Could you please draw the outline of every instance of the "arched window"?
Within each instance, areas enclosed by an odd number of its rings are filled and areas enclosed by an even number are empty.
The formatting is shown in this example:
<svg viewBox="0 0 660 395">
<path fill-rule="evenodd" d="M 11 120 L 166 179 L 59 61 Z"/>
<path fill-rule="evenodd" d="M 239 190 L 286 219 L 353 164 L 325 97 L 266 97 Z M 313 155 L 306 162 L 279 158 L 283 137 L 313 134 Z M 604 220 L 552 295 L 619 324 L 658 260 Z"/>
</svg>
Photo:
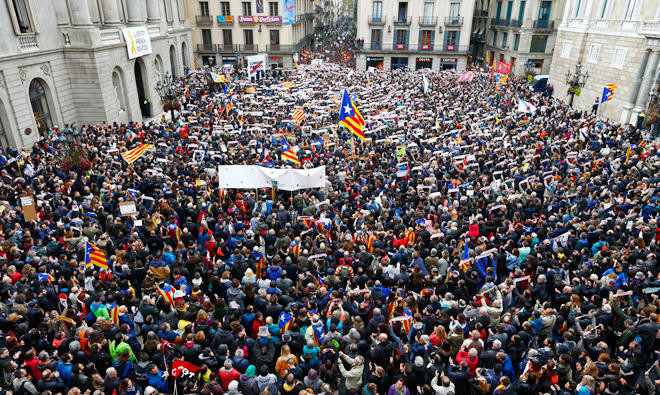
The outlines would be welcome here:
<svg viewBox="0 0 660 395">
<path fill-rule="evenodd" d="M 170 57 L 171 73 L 173 77 L 176 77 L 177 73 L 176 72 L 176 53 L 175 48 L 176 47 L 172 46 L 170 48 Z"/>
<path fill-rule="evenodd" d="M 9 145 L 7 134 L 9 131 L 9 126 L 7 121 L 5 117 L 6 115 L 3 103 L 0 100 L 0 144 L 3 148 L 7 148 Z"/>
<path fill-rule="evenodd" d="M 42 81 L 36 79 L 31 82 L 29 89 L 29 95 L 33 113 L 38 129 L 40 133 L 46 132 L 48 129 L 52 128 L 53 124 L 45 89 Z"/>
<path fill-rule="evenodd" d="M 124 112 L 126 109 L 126 104 L 122 80 L 120 74 L 118 70 L 115 70 L 112 75 L 112 80 L 115 98 L 115 102 L 119 105 L 119 112 Z"/>
<path fill-rule="evenodd" d="M 160 81 L 163 79 L 164 75 L 162 61 L 160 57 L 157 54 L 154 60 L 154 66 L 156 74 L 156 81 Z"/>
<path fill-rule="evenodd" d="M 185 42 L 183 43 L 182 44 L 182 62 L 184 67 L 188 67 L 187 58 L 187 47 Z"/>
</svg>

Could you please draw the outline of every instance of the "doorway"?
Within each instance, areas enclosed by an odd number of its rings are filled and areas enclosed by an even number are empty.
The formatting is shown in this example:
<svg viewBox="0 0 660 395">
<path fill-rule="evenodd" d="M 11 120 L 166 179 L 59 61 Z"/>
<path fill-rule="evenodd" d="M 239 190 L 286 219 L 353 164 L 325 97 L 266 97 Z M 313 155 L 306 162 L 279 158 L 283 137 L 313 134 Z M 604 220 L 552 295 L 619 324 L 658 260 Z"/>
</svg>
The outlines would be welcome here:
<svg viewBox="0 0 660 395">
<path fill-rule="evenodd" d="M 142 117 L 151 117 L 150 104 L 147 100 L 145 87 L 143 75 L 143 68 L 144 66 L 141 60 L 138 59 L 134 65 L 134 71 L 135 79 L 139 102 Z"/>
</svg>

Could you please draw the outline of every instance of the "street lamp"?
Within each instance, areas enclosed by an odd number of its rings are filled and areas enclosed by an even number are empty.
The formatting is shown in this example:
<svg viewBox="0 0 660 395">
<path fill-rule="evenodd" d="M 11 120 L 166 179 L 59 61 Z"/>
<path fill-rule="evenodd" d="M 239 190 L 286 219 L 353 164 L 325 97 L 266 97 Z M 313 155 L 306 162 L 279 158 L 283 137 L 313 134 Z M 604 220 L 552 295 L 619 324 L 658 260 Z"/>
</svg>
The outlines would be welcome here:
<svg viewBox="0 0 660 395">
<path fill-rule="evenodd" d="M 572 106 L 574 97 L 576 94 L 579 96 L 581 88 L 585 85 L 589 75 L 588 71 L 584 72 L 581 71 L 582 67 L 582 63 L 577 63 L 575 67 L 575 72 L 571 73 L 570 68 L 565 74 L 566 80 L 566 84 L 569 86 L 568 93 L 570 96 L 569 106 L 573 107 Z"/>
<path fill-rule="evenodd" d="M 164 78 L 157 82 L 156 89 L 160 96 L 161 102 L 165 101 L 169 103 L 170 110 L 171 116 L 171 121 L 174 122 L 175 120 L 174 115 L 175 105 L 178 103 L 174 100 L 177 99 L 181 92 L 181 86 L 175 78 L 169 72 L 165 74 Z"/>
</svg>

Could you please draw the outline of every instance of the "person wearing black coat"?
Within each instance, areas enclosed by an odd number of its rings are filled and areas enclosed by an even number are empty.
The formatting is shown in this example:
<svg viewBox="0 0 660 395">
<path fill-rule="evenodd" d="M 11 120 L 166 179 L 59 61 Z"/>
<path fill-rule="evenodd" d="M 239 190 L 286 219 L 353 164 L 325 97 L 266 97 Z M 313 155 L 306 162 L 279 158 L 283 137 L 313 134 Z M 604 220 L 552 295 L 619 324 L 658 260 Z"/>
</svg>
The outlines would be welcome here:
<svg viewBox="0 0 660 395">
<path fill-rule="evenodd" d="M 455 393 L 458 394 L 467 393 L 468 389 L 469 369 L 466 361 L 462 361 L 460 365 L 450 365 L 447 375 L 455 385 Z"/>
<path fill-rule="evenodd" d="M 51 391 L 51 393 L 63 393 L 65 390 L 65 385 L 62 379 L 59 375 L 59 372 L 52 372 L 47 369 L 42 373 L 42 379 L 38 381 L 37 385 L 37 389 L 41 392 L 47 391 Z"/>
</svg>

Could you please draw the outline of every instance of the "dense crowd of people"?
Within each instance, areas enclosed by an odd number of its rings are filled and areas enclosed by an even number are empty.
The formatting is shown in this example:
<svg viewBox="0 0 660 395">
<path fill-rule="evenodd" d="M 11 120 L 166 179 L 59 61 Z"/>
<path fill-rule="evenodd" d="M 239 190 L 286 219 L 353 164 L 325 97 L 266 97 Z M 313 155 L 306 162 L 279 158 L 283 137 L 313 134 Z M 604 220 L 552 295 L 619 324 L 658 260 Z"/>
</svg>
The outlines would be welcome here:
<svg viewBox="0 0 660 395">
<path fill-rule="evenodd" d="M 182 78 L 181 111 L 177 119 L 125 124 L 72 125 L 47 131 L 33 147 L 4 151 L 1 156 L 0 309 L 0 390 L 16 394 L 292 394 L 500 394 L 654 394 L 660 387 L 658 356 L 660 269 L 658 265 L 658 145 L 640 130 L 570 108 L 558 99 L 531 92 L 525 82 L 512 78 L 497 89 L 491 75 L 478 72 L 472 82 L 457 82 L 460 73 L 449 71 L 354 71 L 329 63 L 320 66 L 303 66 L 256 81 L 228 72 L 226 85 L 213 83 L 206 70 L 193 70 Z M 302 167 L 326 166 L 327 188 L 295 191 L 218 189 L 217 166 L 243 164 L 280 168 L 294 166 L 280 159 L 282 135 L 296 152 Z M 343 90 L 347 89 L 365 120 L 365 143 L 336 124 Z M 144 143 L 153 146 L 131 165 L 119 155 Z M 99 250 L 107 259 L 107 265 L 86 262 Z M 291 120 L 294 109 L 305 111 L 301 123 Z M 33 196 L 35 213 L 22 207 Z M 124 211 L 134 201 L 136 213 Z"/>
</svg>

